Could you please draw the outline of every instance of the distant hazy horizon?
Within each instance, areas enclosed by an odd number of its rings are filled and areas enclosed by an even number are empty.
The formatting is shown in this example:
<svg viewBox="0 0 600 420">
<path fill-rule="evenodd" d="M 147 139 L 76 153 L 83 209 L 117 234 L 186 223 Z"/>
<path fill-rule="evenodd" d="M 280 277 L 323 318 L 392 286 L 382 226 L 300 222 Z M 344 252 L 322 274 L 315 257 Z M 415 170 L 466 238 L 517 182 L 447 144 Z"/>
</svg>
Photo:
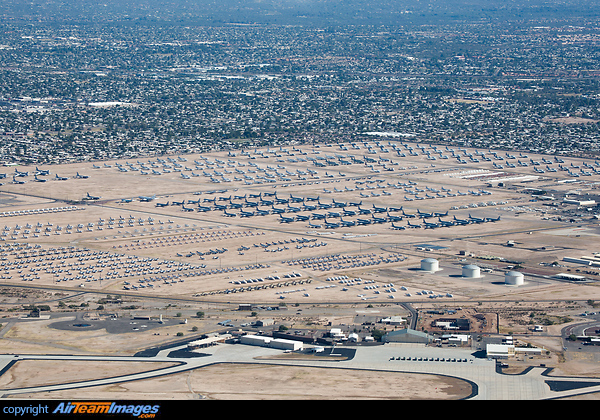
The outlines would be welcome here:
<svg viewBox="0 0 600 420">
<path fill-rule="evenodd" d="M 241 23 L 301 25 L 389 25 L 444 24 L 456 22 L 484 22 L 505 21 L 526 22 L 531 19 L 547 20 L 548 24 L 565 19 L 594 19 L 598 17 L 600 0 L 563 0 L 533 0 L 526 2 L 507 0 L 450 0 L 433 2 L 416 0 L 381 0 L 375 1 L 345 0 L 185 0 L 104 0 L 99 2 L 94 0 L 31 0 L 25 3 L 21 0 L 5 0 L 0 5 L 0 22 L 20 22 L 61 24 L 110 23 L 125 23 L 130 22 L 217 25 Z"/>
</svg>

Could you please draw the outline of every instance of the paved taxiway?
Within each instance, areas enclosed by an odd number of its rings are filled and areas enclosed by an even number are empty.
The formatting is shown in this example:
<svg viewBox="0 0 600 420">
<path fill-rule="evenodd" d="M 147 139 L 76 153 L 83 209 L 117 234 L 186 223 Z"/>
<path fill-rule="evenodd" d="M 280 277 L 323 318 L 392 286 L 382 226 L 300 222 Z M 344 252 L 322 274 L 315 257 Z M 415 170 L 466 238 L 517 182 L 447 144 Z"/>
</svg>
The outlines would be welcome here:
<svg viewBox="0 0 600 420">
<path fill-rule="evenodd" d="M 282 350 L 236 344 L 221 344 L 201 350 L 207 356 L 178 358 L 169 357 L 169 353 L 179 349 L 175 348 L 160 351 L 153 357 L 75 356 L 49 355 L 0 355 L 0 371 L 10 366 L 15 362 L 28 360 L 103 361 L 159 362 L 178 363 L 177 365 L 145 372 L 101 379 L 25 388 L 5 390 L 1 391 L 2 397 L 16 397 L 20 395 L 106 385 L 145 379 L 177 373 L 219 363 L 253 363 L 341 369 L 355 369 L 444 375 L 459 378 L 470 382 L 473 387 L 473 394 L 467 399 L 482 400 L 537 400 L 557 398 L 600 391 L 600 381 L 592 378 L 554 377 L 546 375 L 547 369 L 539 367 L 530 369 L 519 375 L 509 375 L 496 372 L 496 361 L 473 357 L 471 350 L 457 348 L 452 350 L 405 344 L 399 345 L 363 346 L 356 347 L 355 356 L 349 360 L 337 361 L 325 356 L 309 360 L 258 359 L 259 356 L 280 355 Z M 466 359 L 466 361 L 420 361 L 396 360 L 400 356 L 433 359 L 437 357 Z M 558 391 L 552 389 L 563 389 Z"/>
</svg>

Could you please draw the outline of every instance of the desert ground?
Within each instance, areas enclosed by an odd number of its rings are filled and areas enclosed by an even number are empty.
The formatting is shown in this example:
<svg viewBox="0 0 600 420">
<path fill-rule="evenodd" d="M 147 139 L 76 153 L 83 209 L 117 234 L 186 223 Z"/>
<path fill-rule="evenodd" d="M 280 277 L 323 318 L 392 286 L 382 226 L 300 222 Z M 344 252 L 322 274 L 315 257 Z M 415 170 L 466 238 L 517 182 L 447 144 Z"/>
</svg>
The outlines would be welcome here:
<svg viewBox="0 0 600 420">
<path fill-rule="evenodd" d="M 3 168 L 6 178 L 0 189 L 0 278 L 1 352 L 8 353 L 128 354 L 169 342 L 177 336 L 219 331 L 218 321 L 233 319 L 238 323 L 257 318 L 235 313 L 240 303 L 286 308 L 259 314 L 297 325 L 317 325 L 323 329 L 333 320 L 354 317 L 357 310 L 376 308 L 390 314 L 406 314 L 401 304 L 408 304 L 422 312 L 431 309 L 462 310 L 461 315 L 491 314 L 485 329 L 474 331 L 489 334 L 522 334 L 522 338 L 552 350 L 552 361 L 562 373 L 597 373 L 596 360 L 587 354 L 563 352 L 559 329 L 582 321 L 581 312 L 592 311 L 600 297 L 597 266 L 565 262 L 564 257 L 593 259 L 598 250 L 600 228 L 592 210 L 562 201 L 561 197 L 597 196 L 598 174 L 574 179 L 564 171 L 537 173 L 530 166 L 499 170 L 489 160 L 459 165 L 454 159 L 442 160 L 385 151 L 373 156 L 363 150 L 342 151 L 339 144 L 319 147 L 302 146 L 278 150 L 262 149 L 262 153 L 218 152 L 194 155 L 52 165 L 44 183 L 33 180 L 36 167 Z M 87 311 L 94 314 L 117 313 L 122 318 L 143 314 L 188 322 L 124 332 L 58 330 L 51 327 L 58 317 Z M 241 389 L 201 388 L 195 373 L 173 379 L 181 385 L 172 398 L 267 398 Z M 439 380 L 439 386 L 409 387 L 436 398 L 460 398 L 463 387 Z M 315 376 L 300 369 L 292 382 L 305 389 L 295 394 L 274 394 L 288 398 L 318 398 L 302 378 Z M 28 368 L 21 366 L 0 377 L 5 386 L 29 383 Z M 332 162 L 344 155 L 375 161 L 322 167 L 313 164 L 322 156 Z M 410 395 L 409 390 L 383 386 L 370 392 L 388 398 Z M 524 273 L 522 285 L 506 285 L 504 275 L 511 269 Z M 474 263 L 483 270 L 478 278 L 463 277 L 462 266 Z M 421 260 L 432 257 L 440 263 L 438 272 L 422 271 Z M 229 365 L 203 370 L 202 375 L 218 377 L 220 369 L 240 370 Z M 41 319 L 26 319 L 32 306 L 44 306 Z M 529 329 L 533 320 L 545 324 L 545 333 L 533 334 Z M 29 173 L 22 184 L 10 182 L 16 170 Z M 556 195 L 551 201 L 535 200 L 534 190 Z M 108 365 L 101 370 L 85 369 L 92 376 L 110 374 Z M 122 384 L 128 395 L 139 395 L 135 384 Z M 580 282 L 556 277 L 562 273 L 581 275 Z M 585 163 L 583 159 L 565 158 L 564 165 Z M 353 398 L 351 390 L 339 390 L 339 398 Z M 441 225 L 454 220 L 471 220 L 470 224 Z M 526 161 L 553 157 L 529 154 Z M 299 307 L 313 316 L 292 314 Z M 369 383 L 368 374 L 352 381 Z M 259 378 L 261 368 L 246 370 Z M 160 176 L 142 167 L 159 169 Z M 207 313 L 203 319 L 194 315 L 199 311 Z M 418 327 L 427 328 L 427 316 Z M 416 374 L 405 381 L 420 381 Z M 157 386 L 168 378 L 151 381 Z M 399 151 L 406 145 L 396 142 Z"/>
</svg>

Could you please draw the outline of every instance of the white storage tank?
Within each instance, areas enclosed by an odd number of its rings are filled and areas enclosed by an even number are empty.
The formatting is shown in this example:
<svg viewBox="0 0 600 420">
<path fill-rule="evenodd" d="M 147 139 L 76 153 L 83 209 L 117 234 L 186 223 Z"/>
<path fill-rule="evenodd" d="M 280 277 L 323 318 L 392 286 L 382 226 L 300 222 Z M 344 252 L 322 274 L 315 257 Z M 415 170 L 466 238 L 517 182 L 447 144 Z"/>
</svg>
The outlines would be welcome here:
<svg viewBox="0 0 600 420">
<path fill-rule="evenodd" d="M 506 273 L 505 274 L 505 284 L 512 285 L 523 285 L 524 283 L 524 276 L 522 273 L 515 271 L 510 271 Z"/>
<path fill-rule="evenodd" d="M 470 264 L 462 267 L 462 276 L 468 278 L 479 278 L 480 276 L 480 267 Z"/>
<path fill-rule="evenodd" d="M 421 270 L 424 271 L 432 272 L 439 271 L 439 261 L 433 258 L 426 258 L 421 261 Z"/>
</svg>

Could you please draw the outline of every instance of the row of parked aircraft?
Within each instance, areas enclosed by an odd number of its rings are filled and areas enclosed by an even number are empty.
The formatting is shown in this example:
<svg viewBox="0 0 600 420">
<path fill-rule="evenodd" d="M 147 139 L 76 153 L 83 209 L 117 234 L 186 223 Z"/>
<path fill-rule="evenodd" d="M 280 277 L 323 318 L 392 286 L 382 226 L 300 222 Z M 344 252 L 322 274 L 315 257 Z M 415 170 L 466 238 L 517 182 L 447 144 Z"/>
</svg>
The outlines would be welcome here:
<svg viewBox="0 0 600 420">
<path fill-rule="evenodd" d="M 24 178 L 29 177 L 30 173 L 29 171 L 19 171 L 16 167 L 14 173 L 12 173 L 12 184 L 25 184 L 26 182 L 19 178 Z M 46 182 L 50 179 L 43 177 L 51 175 L 49 170 L 42 170 L 36 167 L 36 170 L 32 174 L 34 178 L 33 181 L 36 182 Z M 49 178 L 58 181 L 65 181 L 71 178 L 64 176 L 60 176 L 56 173 L 54 178 Z M 86 179 L 90 177 L 87 175 L 82 175 L 77 172 L 73 179 Z M 0 179 L 6 179 L 8 174 L 4 173 L 0 173 Z"/>
<path fill-rule="evenodd" d="M 420 228 L 431 229 L 480 223 L 495 222 L 500 220 L 500 216 L 496 218 L 480 218 L 469 215 L 469 219 L 459 219 L 454 216 L 454 219 L 449 221 L 438 218 L 438 222 L 427 221 L 426 217 L 422 217 L 422 223 L 412 223 L 408 219 L 406 225 L 400 225 L 394 224 L 403 220 L 403 216 L 391 216 L 388 212 L 387 217 L 378 217 L 374 215 L 367 219 L 345 220 L 341 217 L 339 222 L 334 222 L 328 221 L 326 217 L 322 219 L 324 225 L 309 223 L 308 227 L 313 228 L 320 228 L 324 226 L 327 229 L 333 229 L 343 227 L 350 227 L 360 225 L 364 225 L 391 222 L 391 228 L 395 230 L 404 230 L 407 228 Z M 299 221 L 302 219 L 286 218 L 282 218 L 281 222 L 290 223 L 295 221 Z"/>
<path fill-rule="evenodd" d="M 495 218 L 479 218 L 469 215 L 469 219 L 458 219 L 455 215 L 453 220 L 449 221 L 442 220 L 442 217 L 448 216 L 448 212 L 424 212 L 419 209 L 413 214 L 406 213 L 403 207 L 381 206 L 362 207 L 362 202 L 353 202 L 337 201 L 333 199 L 331 203 L 322 203 L 319 196 L 313 197 L 301 197 L 290 194 L 289 197 L 278 197 L 276 192 L 263 192 L 256 194 L 246 194 L 242 196 L 223 196 L 191 200 L 157 202 L 155 207 L 180 206 L 182 211 L 192 212 L 196 211 L 201 212 L 222 211 L 223 216 L 244 218 L 274 214 L 279 216 L 280 223 L 290 223 L 308 221 L 311 228 L 335 228 L 391 222 L 393 229 L 405 229 L 406 227 L 431 229 L 442 227 L 499 221 L 501 217 Z M 418 224 L 409 222 L 404 226 L 394 225 L 404 219 L 422 219 L 424 223 Z M 140 196 L 138 200 L 148 202 L 157 198 L 153 196 Z M 360 216 L 367 215 L 371 217 L 352 220 L 343 219 L 345 217 Z M 425 219 L 438 218 L 438 223 L 430 222 Z M 310 211 L 311 215 L 297 214 L 305 211 Z M 402 216 L 390 214 L 392 212 L 401 212 Z M 186 207 L 194 203 L 197 207 Z M 310 221 L 321 220 L 321 224 Z M 240 210 L 237 212 L 229 212 L 233 209 Z M 321 213 L 317 210 L 330 210 Z M 292 216 L 284 216 L 291 213 L 295 214 Z M 276 205 L 286 205 L 283 207 L 276 207 Z M 332 219 L 340 219 L 333 223 Z"/>
</svg>

